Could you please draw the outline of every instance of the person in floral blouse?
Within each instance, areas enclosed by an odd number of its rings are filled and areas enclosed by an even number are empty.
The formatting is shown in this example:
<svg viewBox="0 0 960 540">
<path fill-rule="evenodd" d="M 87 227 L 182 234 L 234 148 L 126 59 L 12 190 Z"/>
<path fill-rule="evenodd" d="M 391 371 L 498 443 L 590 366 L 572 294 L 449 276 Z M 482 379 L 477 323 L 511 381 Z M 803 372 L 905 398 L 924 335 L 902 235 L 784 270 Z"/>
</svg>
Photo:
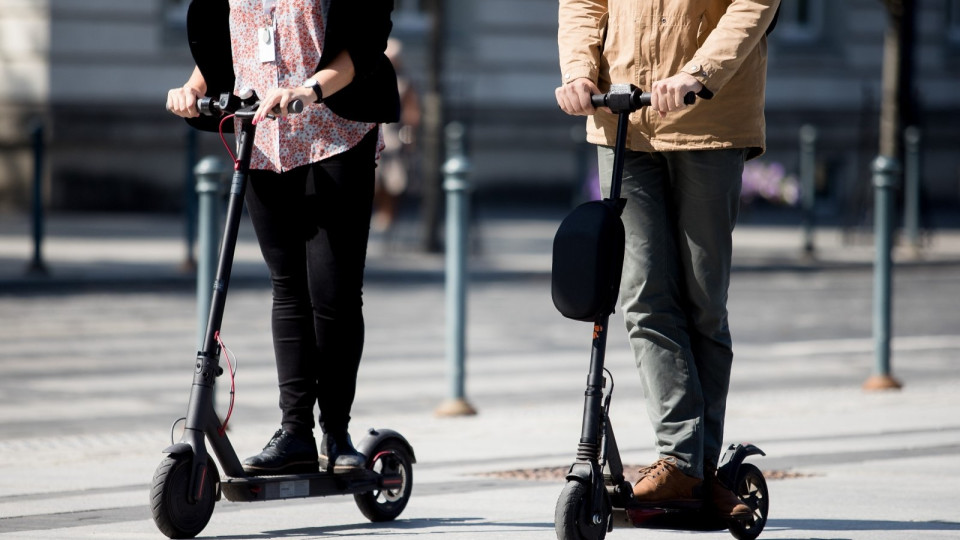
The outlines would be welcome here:
<svg viewBox="0 0 960 540">
<path fill-rule="evenodd" d="M 272 329 L 279 385 L 281 426 L 260 453 L 242 462 L 248 474 L 281 474 L 318 471 L 342 472 L 365 466 L 365 457 L 353 447 L 348 428 L 364 338 L 362 287 L 374 187 L 374 173 L 382 142 L 379 124 L 398 121 L 399 113 L 396 76 L 384 54 L 391 27 L 392 1 L 312 0 L 206 0 L 193 2 L 188 19 L 188 32 L 197 66 L 184 86 L 168 91 L 167 109 L 180 117 L 197 118 L 197 99 L 225 91 L 239 93 L 252 88 L 261 98 L 261 106 L 253 120 L 257 127 L 245 202 L 273 282 Z M 278 105 L 283 111 L 293 99 L 305 103 L 303 113 L 269 118 L 266 114 Z M 322 436 L 319 452 L 313 434 L 315 405 L 319 405 Z"/>
</svg>

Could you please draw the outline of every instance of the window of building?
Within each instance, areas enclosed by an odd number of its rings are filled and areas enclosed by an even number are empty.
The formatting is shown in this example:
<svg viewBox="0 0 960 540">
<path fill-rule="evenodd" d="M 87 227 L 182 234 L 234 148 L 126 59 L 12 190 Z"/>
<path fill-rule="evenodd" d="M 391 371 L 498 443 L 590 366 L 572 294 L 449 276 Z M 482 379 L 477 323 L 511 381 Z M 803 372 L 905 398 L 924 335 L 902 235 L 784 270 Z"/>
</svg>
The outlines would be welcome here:
<svg viewBox="0 0 960 540">
<path fill-rule="evenodd" d="M 421 0 L 396 0 L 394 4 L 394 11 L 391 15 L 394 26 L 392 36 L 406 40 L 413 36 L 425 33 L 429 27 L 429 7 L 428 3 Z"/>
<path fill-rule="evenodd" d="M 163 4 L 162 12 L 164 23 L 167 33 L 173 37 L 181 37 L 185 35 L 187 11 L 191 0 L 163 0 Z M 393 14 L 393 18 L 407 19 L 413 17 L 420 16 L 421 7 L 420 9 L 421 0 L 396 0 Z"/>
<path fill-rule="evenodd" d="M 173 45 L 184 45 L 186 38 L 186 24 L 187 10 L 191 0 L 163 0 L 162 8 L 163 26 L 163 36 L 165 43 Z"/>
<path fill-rule="evenodd" d="M 423 0 L 395 0 L 394 10 L 391 15 L 394 25 L 393 36 L 398 37 L 423 34 L 428 29 L 429 17 L 423 10 Z M 162 0 L 162 6 L 160 15 L 162 20 L 162 37 L 164 44 L 173 47 L 182 47 L 186 40 L 186 23 L 187 13 L 191 0 Z M 321 0 L 326 4 L 330 0 Z"/>
<path fill-rule="evenodd" d="M 947 37 L 950 42 L 955 45 L 960 45 L 960 0 L 948 0 L 947 5 Z"/>
<path fill-rule="evenodd" d="M 824 0 L 783 0 L 780 9 L 779 21 L 776 31 L 777 38 L 783 41 L 799 43 L 811 43 L 820 39 L 823 33 L 824 10 L 825 6 Z"/>
</svg>

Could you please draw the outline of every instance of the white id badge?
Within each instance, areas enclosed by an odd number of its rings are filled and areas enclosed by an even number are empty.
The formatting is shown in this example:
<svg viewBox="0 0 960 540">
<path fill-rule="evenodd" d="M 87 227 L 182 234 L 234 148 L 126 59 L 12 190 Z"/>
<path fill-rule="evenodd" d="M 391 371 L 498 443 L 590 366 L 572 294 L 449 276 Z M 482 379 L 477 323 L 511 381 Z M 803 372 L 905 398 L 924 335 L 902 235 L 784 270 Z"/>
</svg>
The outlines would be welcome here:
<svg viewBox="0 0 960 540">
<path fill-rule="evenodd" d="M 275 33 L 274 27 L 260 27 L 257 32 L 258 56 L 261 63 L 275 62 L 276 58 Z"/>
</svg>

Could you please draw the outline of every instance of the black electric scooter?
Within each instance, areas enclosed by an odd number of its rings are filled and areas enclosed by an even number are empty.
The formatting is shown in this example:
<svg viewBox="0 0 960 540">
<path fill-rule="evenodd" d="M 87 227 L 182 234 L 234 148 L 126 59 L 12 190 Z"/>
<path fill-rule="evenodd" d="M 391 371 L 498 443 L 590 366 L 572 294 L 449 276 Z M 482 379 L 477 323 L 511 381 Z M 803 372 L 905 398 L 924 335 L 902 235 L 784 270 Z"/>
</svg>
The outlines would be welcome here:
<svg viewBox="0 0 960 540">
<path fill-rule="evenodd" d="M 632 485 L 624 478 L 623 465 L 609 416 L 613 385 L 612 375 L 604 366 L 608 319 L 616 304 L 623 262 L 624 228 L 620 218 L 626 201 L 620 197 L 629 113 L 650 105 L 650 96 L 631 85 L 613 85 L 609 93 L 592 96 L 594 107 L 605 106 L 619 115 L 610 198 L 582 204 L 563 220 L 556 234 L 553 247 L 552 294 L 555 306 L 567 318 L 594 323 L 589 375 L 586 389 L 581 437 L 576 458 L 566 477 L 567 482 L 559 497 L 555 512 L 555 528 L 559 540 L 602 540 L 614 525 L 689 530 L 728 530 L 739 540 L 752 540 L 759 535 L 767 520 L 769 497 L 764 477 L 757 467 L 743 461 L 750 455 L 764 453 L 755 446 L 736 444 L 728 447 L 718 467 L 717 478 L 753 510 L 752 515 L 742 520 L 720 519 L 701 509 L 675 508 L 640 503 L 634 499 Z M 686 104 L 693 104 L 697 96 L 690 92 L 685 99 Z M 607 392 L 605 372 L 611 378 Z"/>
<path fill-rule="evenodd" d="M 222 374 L 218 341 L 241 215 L 256 126 L 251 122 L 259 104 L 256 94 L 251 92 L 241 98 L 226 93 L 218 100 L 202 98 L 197 107 L 207 116 L 234 115 L 239 119 L 241 128 L 237 136 L 237 150 L 221 246 L 203 347 L 197 354 L 194 378 L 185 419 L 184 428 L 180 441 L 164 449 L 165 456 L 156 470 L 150 493 L 152 514 L 157 527 L 169 538 L 191 538 L 200 533 L 209 521 L 216 501 L 223 495 L 232 501 L 255 501 L 352 494 L 360 510 L 370 521 L 392 521 L 405 509 L 412 491 L 412 464 L 416 462 L 413 448 L 399 433 L 386 429 L 370 429 L 356 448 L 367 457 L 366 469 L 342 474 L 321 470 L 315 473 L 262 476 L 250 476 L 245 472 L 213 407 L 215 379 Z M 226 476 L 221 478 L 215 463 L 207 451 L 205 440 L 209 443 Z M 297 113 L 303 110 L 303 103 L 295 100 L 288 108 L 288 112 Z"/>
</svg>

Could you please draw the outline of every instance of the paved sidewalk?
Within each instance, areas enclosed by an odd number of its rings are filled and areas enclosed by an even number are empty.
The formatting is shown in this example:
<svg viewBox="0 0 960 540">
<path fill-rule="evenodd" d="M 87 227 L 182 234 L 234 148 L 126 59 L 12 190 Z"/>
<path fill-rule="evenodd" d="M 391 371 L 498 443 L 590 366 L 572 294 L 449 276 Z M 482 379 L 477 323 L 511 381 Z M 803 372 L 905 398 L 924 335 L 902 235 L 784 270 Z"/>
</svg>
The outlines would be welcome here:
<svg viewBox="0 0 960 540">
<path fill-rule="evenodd" d="M 898 251 L 895 290 L 894 373 L 905 385 L 900 391 L 869 393 L 859 387 L 872 368 L 870 245 L 845 243 L 831 230 L 818 232 L 816 261 L 800 258 L 801 236 L 797 228 L 739 226 L 736 235 L 736 265 L 729 301 L 737 353 L 728 408 L 727 441 L 752 441 L 768 454 L 752 461 L 770 477 L 771 517 L 761 539 L 819 538 L 869 540 L 960 538 L 960 364 L 960 309 L 960 242 L 953 232 L 938 232 L 920 261 Z M 401 231 L 391 244 L 378 233 L 371 244 L 369 281 L 365 289 L 366 344 L 352 429 L 357 439 L 367 426 L 395 428 L 409 439 L 417 452 L 413 498 L 397 522 L 367 523 L 349 497 L 248 504 L 219 501 L 202 538 L 259 539 L 344 537 L 390 539 L 419 535 L 452 540 L 493 538 L 554 539 L 553 512 L 563 479 L 524 480 L 512 471 L 564 467 L 572 461 L 578 441 L 589 344 L 589 325 L 561 318 L 549 298 L 550 241 L 561 216 L 519 217 L 498 213 L 477 219 L 468 307 L 468 397 L 480 414 L 462 418 L 436 418 L 432 412 L 447 394 L 442 256 L 416 254 L 409 248 L 415 227 Z M 162 539 L 150 518 L 147 500 L 151 476 L 170 437 L 170 423 L 184 413 L 192 366 L 195 327 L 192 276 L 180 270 L 184 248 L 176 219 L 135 216 L 51 216 L 47 249 L 50 277 L 23 277 L 30 246 L 25 222 L 0 218 L 0 539 Z M 245 285 L 231 290 L 224 326 L 227 344 L 239 357 L 238 396 L 229 436 L 242 457 L 258 450 L 277 426 L 276 387 L 269 334 L 269 288 L 255 243 L 246 227 L 238 251 L 237 280 Z M 616 383 L 612 414 L 626 463 L 643 465 L 654 458 L 654 441 L 643 411 L 640 386 L 619 317 L 613 316 L 607 362 Z M 607 538 L 675 539 L 692 537 L 690 532 L 614 530 Z M 705 540 L 731 539 L 726 532 L 693 534 Z M 227 395 L 218 394 L 218 410 L 226 410 Z"/>
</svg>

